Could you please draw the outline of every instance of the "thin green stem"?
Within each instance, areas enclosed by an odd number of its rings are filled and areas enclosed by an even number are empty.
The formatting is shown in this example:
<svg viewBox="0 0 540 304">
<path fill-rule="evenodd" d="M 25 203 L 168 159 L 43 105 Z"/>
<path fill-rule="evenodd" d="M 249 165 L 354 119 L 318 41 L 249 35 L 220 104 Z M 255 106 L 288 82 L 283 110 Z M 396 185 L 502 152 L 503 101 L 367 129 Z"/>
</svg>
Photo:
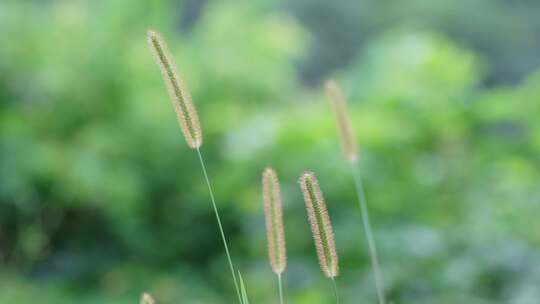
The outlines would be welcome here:
<svg viewBox="0 0 540 304">
<path fill-rule="evenodd" d="M 339 304 L 339 297 L 337 285 L 335 278 L 336 277 L 332 277 L 331 280 L 333 284 L 333 288 L 336 299 L 336 303 Z"/>
<path fill-rule="evenodd" d="M 238 275 L 240 283 L 240 286 L 242 298 L 242 304 L 249 304 L 249 301 L 245 284 L 242 276 L 240 271 L 238 271 Z"/>
<path fill-rule="evenodd" d="M 282 287 L 282 282 L 281 273 L 277 275 L 278 279 L 278 285 L 280 301 L 280 304 L 283 304 L 284 303 Z"/>
<path fill-rule="evenodd" d="M 235 287 L 240 303 L 242 303 L 242 297 L 240 291 L 235 273 L 234 268 L 224 232 L 219 214 L 215 200 L 214 195 L 209 178 L 207 172 L 205 164 L 199 148 L 196 149 L 202 169 L 207 185 L 210 195 L 211 200 L 221 236 L 226 253 L 230 269 L 233 279 Z"/>
<path fill-rule="evenodd" d="M 372 232 L 370 223 L 368 210 L 361 175 L 358 166 L 357 162 L 351 162 L 351 168 L 357 194 L 359 206 L 361 211 L 361 215 L 370 255 L 372 267 L 374 272 L 375 285 L 376 287 L 379 304 L 385 304 L 385 297 L 383 289 L 383 281 L 378 258 L 377 251 Z"/>
</svg>

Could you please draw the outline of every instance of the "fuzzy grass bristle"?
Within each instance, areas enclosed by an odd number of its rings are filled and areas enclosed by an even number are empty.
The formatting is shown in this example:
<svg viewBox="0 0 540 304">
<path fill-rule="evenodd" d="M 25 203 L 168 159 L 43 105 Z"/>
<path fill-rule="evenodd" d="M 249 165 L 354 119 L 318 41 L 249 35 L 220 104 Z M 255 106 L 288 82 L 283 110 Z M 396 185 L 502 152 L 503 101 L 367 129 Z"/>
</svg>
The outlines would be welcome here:
<svg viewBox="0 0 540 304">
<path fill-rule="evenodd" d="M 182 132 L 189 147 L 195 149 L 199 148 L 202 144 L 203 138 L 198 116 L 189 93 L 185 87 L 177 71 L 176 65 L 171 55 L 165 42 L 159 33 L 153 30 L 149 30 L 147 34 L 149 46 L 154 55 L 155 61 L 158 65 L 160 69 L 168 91 L 169 95 L 174 107 Z"/>
<path fill-rule="evenodd" d="M 140 304 L 154 304 L 156 303 L 152 296 L 151 295 L 147 293 L 143 293 L 140 298 Z"/>
<path fill-rule="evenodd" d="M 283 220 L 280 189 L 278 177 L 274 169 L 270 167 L 266 167 L 263 171 L 262 176 L 262 184 L 263 202 L 266 226 L 267 234 L 269 258 L 273 272 L 279 275 L 284 272 L 287 263 L 286 256 L 286 251 Z"/>
<path fill-rule="evenodd" d="M 336 119 L 338 131 L 341 143 L 342 150 L 346 158 L 350 162 L 356 162 L 358 158 L 357 143 L 348 112 L 347 105 L 342 90 L 336 81 L 332 80 L 327 80 L 325 84 L 325 91 L 333 110 Z"/>
<path fill-rule="evenodd" d="M 309 221 L 319 261 L 320 266 L 324 274 L 329 278 L 335 278 L 339 273 L 338 259 L 332 226 L 324 199 L 316 177 L 313 172 L 307 171 L 300 176 L 300 184 L 306 206 Z"/>
</svg>

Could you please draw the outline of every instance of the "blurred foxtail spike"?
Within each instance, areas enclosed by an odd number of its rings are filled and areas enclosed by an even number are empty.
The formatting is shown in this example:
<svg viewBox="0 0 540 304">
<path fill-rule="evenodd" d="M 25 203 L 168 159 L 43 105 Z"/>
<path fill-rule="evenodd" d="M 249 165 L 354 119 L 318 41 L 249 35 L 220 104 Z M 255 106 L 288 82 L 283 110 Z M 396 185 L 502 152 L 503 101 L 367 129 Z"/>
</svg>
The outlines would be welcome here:
<svg viewBox="0 0 540 304">
<path fill-rule="evenodd" d="M 155 304 L 155 301 L 151 295 L 147 293 L 143 293 L 140 298 L 140 304 Z"/>
<path fill-rule="evenodd" d="M 363 224 L 369 251 L 372 266 L 374 273 L 375 285 L 379 304 L 385 304 L 385 299 L 382 275 L 380 268 L 376 246 L 374 240 L 370 222 L 368 209 L 357 161 L 358 157 L 357 145 L 353 129 L 350 120 L 345 99 L 341 89 L 335 80 L 327 80 L 325 84 L 325 90 L 333 109 L 337 124 L 337 126 L 343 152 L 351 168 L 355 184 Z"/>
<path fill-rule="evenodd" d="M 176 113 L 182 132 L 189 147 L 194 149 L 199 148 L 202 144 L 202 132 L 197 113 L 193 105 L 190 94 L 184 86 L 182 81 L 178 74 L 176 66 L 172 56 L 171 56 L 166 44 L 159 33 L 153 30 L 149 30 L 147 34 L 149 46 L 154 55 L 155 61 L 158 65 L 160 69 Z"/>
<path fill-rule="evenodd" d="M 286 267 L 286 251 L 282 209 L 280 189 L 278 177 L 274 169 L 270 167 L 266 167 L 263 171 L 262 175 L 263 201 L 267 234 L 268 248 L 269 257 L 271 268 L 278 278 L 278 286 L 280 303 L 283 304 L 283 296 L 281 276 Z"/>
<path fill-rule="evenodd" d="M 338 131 L 340 137 L 342 150 L 346 159 L 350 162 L 356 162 L 358 158 L 357 144 L 350 119 L 345 99 L 342 91 L 336 81 L 332 80 L 326 80 L 325 87 L 326 94 L 330 102 L 336 119 Z"/>
<path fill-rule="evenodd" d="M 321 269 L 326 277 L 333 279 L 338 276 L 339 272 L 338 259 L 332 226 L 330 220 L 324 198 L 315 175 L 313 172 L 305 171 L 300 178 L 300 184 L 303 194 L 309 220 Z"/>
<path fill-rule="evenodd" d="M 286 253 L 284 231 L 281 199 L 279 183 L 277 175 L 274 169 L 270 167 L 266 167 L 263 172 L 262 177 L 263 199 L 267 235 L 269 258 L 273 272 L 279 275 L 286 269 Z"/>
</svg>

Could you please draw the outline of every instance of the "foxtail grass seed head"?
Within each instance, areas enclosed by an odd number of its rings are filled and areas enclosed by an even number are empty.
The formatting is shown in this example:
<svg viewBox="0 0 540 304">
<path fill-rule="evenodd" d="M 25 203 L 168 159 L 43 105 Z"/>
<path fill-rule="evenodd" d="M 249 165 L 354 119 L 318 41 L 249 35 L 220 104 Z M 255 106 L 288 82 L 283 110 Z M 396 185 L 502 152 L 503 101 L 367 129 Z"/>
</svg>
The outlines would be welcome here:
<svg viewBox="0 0 540 304">
<path fill-rule="evenodd" d="M 335 80 L 327 80 L 325 84 L 325 90 L 334 112 L 343 153 L 349 162 L 353 162 L 357 161 L 358 155 L 356 139 L 348 113 L 348 111 L 345 99 L 341 89 Z"/>
<path fill-rule="evenodd" d="M 140 304 L 155 304 L 155 301 L 151 295 L 147 293 L 143 293 L 140 298 Z"/>
<path fill-rule="evenodd" d="M 176 113 L 182 132 L 189 147 L 194 149 L 199 148 L 202 144 L 202 133 L 197 113 L 193 105 L 190 94 L 184 86 L 182 81 L 178 74 L 174 60 L 169 51 L 165 42 L 159 33 L 150 29 L 147 34 L 149 46 L 153 52 L 155 60 L 160 69 Z"/>
<path fill-rule="evenodd" d="M 267 234 L 269 257 L 270 262 L 273 272 L 279 275 L 285 270 L 287 261 L 286 258 L 286 250 L 284 232 L 281 197 L 278 176 L 272 167 L 267 167 L 263 170 L 262 177 L 262 184 L 263 202 Z"/>
<path fill-rule="evenodd" d="M 329 278 L 335 278 L 339 273 L 338 258 L 335 243 L 333 231 L 325 202 L 317 180 L 314 173 L 307 171 L 302 174 L 300 178 L 300 184 L 306 206 L 308 217 L 312 232 L 319 261 L 323 273 Z"/>
</svg>

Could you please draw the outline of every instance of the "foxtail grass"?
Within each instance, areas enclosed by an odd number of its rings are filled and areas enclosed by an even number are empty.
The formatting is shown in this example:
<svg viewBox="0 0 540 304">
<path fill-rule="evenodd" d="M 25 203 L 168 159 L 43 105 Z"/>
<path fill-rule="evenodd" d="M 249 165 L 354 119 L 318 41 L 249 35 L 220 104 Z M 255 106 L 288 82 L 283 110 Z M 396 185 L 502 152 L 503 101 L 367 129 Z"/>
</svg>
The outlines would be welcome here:
<svg viewBox="0 0 540 304">
<path fill-rule="evenodd" d="M 154 299 L 151 295 L 147 293 L 143 293 L 140 298 L 140 304 L 155 304 L 155 300 Z"/>
<path fill-rule="evenodd" d="M 189 147 L 196 150 L 210 196 L 210 198 L 227 258 L 239 302 L 242 303 L 243 301 L 232 260 L 216 203 L 213 190 L 208 175 L 203 157 L 200 149 L 203 142 L 203 135 L 198 116 L 188 91 L 183 84 L 181 79 L 178 74 L 176 66 L 165 42 L 159 33 L 153 30 L 149 30 L 147 34 L 148 44 L 154 55 L 154 59 L 160 69 L 176 114 L 178 121 L 186 142 Z"/>
<path fill-rule="evenodd" d="M 362 221 L 368 246 L 371 263 L 374 275 L 375 285 L 379 304 L 385 304 L 384 286 L 377 250 L 372 231 L 369 217 L 369 213 L 358 162 L 358 153 L 356 139 L 348 113 L 345 98 L 339 85 L 333 80 L 328 80 L 325 85 L 325 90 L 333 110 L 337 125 L 338 132 L 341 142 L 342 150 L 351 170 L 354 181 L 359 206 L 361 213 Z"/>
<path fill-rule="evenodd" d="M 331 103 L 337 124 L 342 150 L 346 159 L 351 162 L 357 161 L 358 155 L 357 145 L 351 122 L 347 113 L 347 107 L 343 93 L 337 83 L 333 80 L 328 80 L 325 84 L 326 93 Z"/>
<path fill-rule="evenodd" d="M 263 171 L 262 176 L 262 183 L 263 203 L 266 227 L 267 232 L 268 250 L 269 259 L 272 270 L 277 275 L 280 303 L 283 304 L 282 279 L 281 281 L 282 274 L 285 270 L 287 261 L 283 220 L 281 198 L 279 182 L 277 174 L 274 169 L 270 167 L 266 167 Z"/>
<path fill-rule="evenodd" d="M 160 69 L 177 116 L 180 126 L 185 138 L 186 142 L 190 148 L 199 148 L 202 144 L 202 133 L 198 116 L 192 101 L 191 96 L 183 84 L 182 80 L 179 76 L 174 60 L 170 53 L 166 44 L 159 33 L 150 29 L 148 32 L 148 43 L 155 57 L 155 61 L 158 65 Z"/>
<path fill-rule="evenodd" d="M 332 280 L 337 302 L 339 301 L 335 279 L 339 273 L 339 264 L 332 226 L 330 220 L 325 201 L 316 177 L 313 172 L 307 171 L 300 176 L 300 185 L 303 195 L 306 207 L 308 217 L 315 245 L 320 266 L 324 275 Z"/>
</svg>

